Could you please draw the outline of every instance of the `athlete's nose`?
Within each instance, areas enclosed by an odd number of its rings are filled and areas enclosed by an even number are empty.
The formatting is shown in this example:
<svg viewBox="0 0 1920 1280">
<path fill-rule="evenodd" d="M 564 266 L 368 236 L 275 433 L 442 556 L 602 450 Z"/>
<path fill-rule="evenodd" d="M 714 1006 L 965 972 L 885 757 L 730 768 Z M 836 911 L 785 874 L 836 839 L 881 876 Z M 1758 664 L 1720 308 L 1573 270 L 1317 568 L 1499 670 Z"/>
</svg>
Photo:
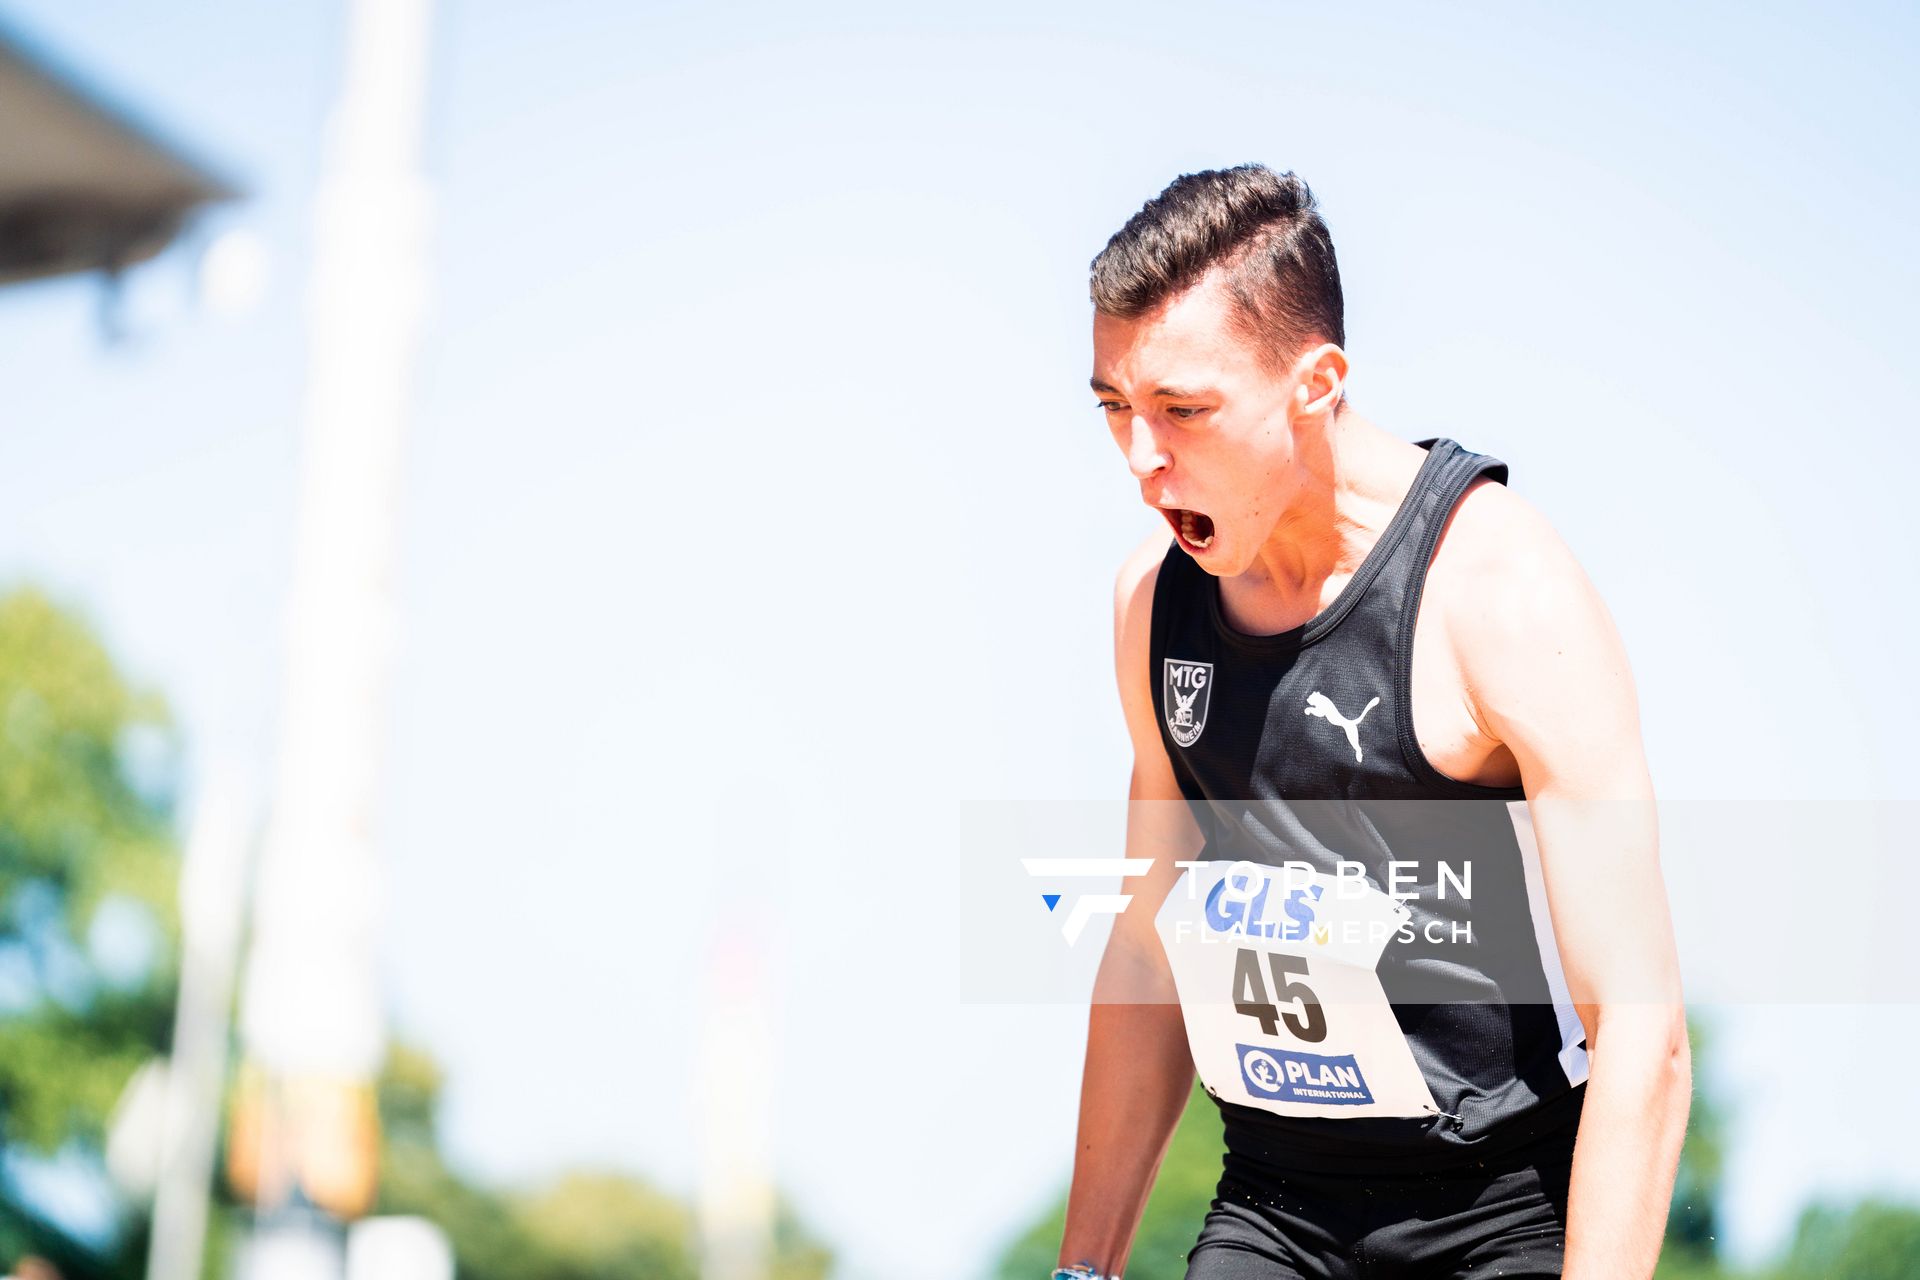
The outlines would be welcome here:
<svg viewBox="0 0 1920 1280">
<path fill-rule="evenodd" d="M 1145 479 L 1170 466 L 1170 459 L 1155 437 L 1150 424 L 1142 414 L 1131 417 L 1126 448 L 1129 467 L 1137 479 Z"/>
</svg>

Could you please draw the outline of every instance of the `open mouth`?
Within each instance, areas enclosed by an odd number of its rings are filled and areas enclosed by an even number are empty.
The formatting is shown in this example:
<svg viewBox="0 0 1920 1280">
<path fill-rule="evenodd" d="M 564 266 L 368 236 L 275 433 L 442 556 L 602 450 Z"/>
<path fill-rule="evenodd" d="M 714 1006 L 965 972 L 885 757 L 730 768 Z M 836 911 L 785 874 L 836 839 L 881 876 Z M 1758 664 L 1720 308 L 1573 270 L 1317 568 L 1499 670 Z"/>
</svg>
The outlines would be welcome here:
<svg viewBox="0 0 1920 1280">
<path fill-rule="evenodd" d="M 1163 515 L 1169 522 L 1185 548 L 1190 551 L 1203 551 L 1210 547 L 1214 537 L 1214 524 L 1210 516 L 1193 510 L 1160 508 Z"/>
</svg>

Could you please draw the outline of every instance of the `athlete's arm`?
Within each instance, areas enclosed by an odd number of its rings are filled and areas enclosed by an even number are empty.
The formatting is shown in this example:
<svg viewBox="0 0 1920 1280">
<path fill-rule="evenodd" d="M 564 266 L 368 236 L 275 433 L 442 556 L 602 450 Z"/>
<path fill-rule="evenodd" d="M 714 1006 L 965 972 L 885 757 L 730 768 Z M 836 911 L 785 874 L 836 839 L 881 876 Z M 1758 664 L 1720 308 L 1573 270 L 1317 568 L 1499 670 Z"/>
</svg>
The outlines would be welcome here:
<svg viewBox="0 0 1920 1280">
<path fill-rule="evenodd" d="M 1659 859 L 1656 805 L 1641 739 L 1637 697 L 1626 654 L 1610 614 L 1586 574 L 1549 524 L 1525 503 L 1510 503 L 1518 528 L 1479 579 L 1495 586 L 1485 605 L 1449 625 L 1483 729 L 1512 752 L 1520 768 L 1540 853 L 1542 874 L 1568 989 L 1586 1031 L 1590 1072 L 1573 1161 L 1564 1274 L 1570 1280 L 1610 1280 L 1651 1276 L 1659 1254 L 1691 1096 L 1691 1066 L 1676 953 Z"/>
<path fill-rule="evenodd" d="M 1060 1258 L 1063 1267 L 1086 1261 L 1104 1275 L 1122 1275 L 1151 1185 L 1191 1090 L 1194 1073 L 1169 965 L 1154 924 L 1159 907 L 1181 873 L 1174 861 L 1195 858 L 1204 842 L 1179 790 L 1155 724 L 1148 670 L 1149 631 L 1154 584 L 1170 537 L 1164 529 L 1136 550 L 1118 574 L 1115 599 L 1115 654 L 1122 706 L 1134 751 L 1125 856 L 1155 859 L 1151 873 L 1125 882 L 1133 901 L 1117 916 L 1098 971 L 1091 1010 L 1079 1113 L 1077 1145 Z"/>
</svg>

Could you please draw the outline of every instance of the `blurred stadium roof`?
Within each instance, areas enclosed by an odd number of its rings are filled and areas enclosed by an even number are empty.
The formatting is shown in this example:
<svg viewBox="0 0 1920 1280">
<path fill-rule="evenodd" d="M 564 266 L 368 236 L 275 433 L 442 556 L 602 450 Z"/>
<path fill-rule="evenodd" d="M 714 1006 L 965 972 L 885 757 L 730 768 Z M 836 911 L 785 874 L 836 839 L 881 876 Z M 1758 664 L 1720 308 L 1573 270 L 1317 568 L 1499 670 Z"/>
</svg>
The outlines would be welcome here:
<svg viewBox="0 0 1920 1280">
<path fill-rule="evenodd" d="M 166 142 L 10 28 L 0 24 L 0 285 L 75 272 L 119 269 L 154 256 L 172 241 L 192 211 L 205 204 L 238 197 L 239 189 Z"/>
</svg>

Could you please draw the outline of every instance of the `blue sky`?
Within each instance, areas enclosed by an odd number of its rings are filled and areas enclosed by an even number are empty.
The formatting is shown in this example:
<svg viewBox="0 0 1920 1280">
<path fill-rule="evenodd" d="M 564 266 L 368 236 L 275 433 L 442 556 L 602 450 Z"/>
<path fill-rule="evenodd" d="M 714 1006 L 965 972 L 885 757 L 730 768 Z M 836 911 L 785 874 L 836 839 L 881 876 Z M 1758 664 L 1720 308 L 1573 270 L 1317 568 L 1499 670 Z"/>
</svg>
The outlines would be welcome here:
<svg viewBox="0 0 1920 1280">
<path fill-rule="evenodd" d="M 388 975 L 396 1024 L 446 1061 L 453 1153 L 483 1176 L 526 1180 L 586 1160 L 635 1169 L 683 1191 L 694 1179 L 698 972 L 729 933 L 759 938 L 775 1025 L 768 1051 L 781 1182 L 848 1258 L 847 1276 L 971 1276 L 1067 1172 L 1084 1015 L 958 1001 L 955 825 L 926 818 L 1042 789 L 1118 830 L 1127 759 L 1108 661 L 1112 570 L 1150 523 L 1087 391 L 1086 262 L 1128 214 L 1176 173 L 1256 158 L 1308 178 L 1334 231 L 1346 286 L 1354 403 L 1406 439 L 1442 434 L 1509 462 L 1514 486 L 1549 515 L 1605 594 L 1634 658 L 1690 995 L 1723 1027 L 1721 1074 L 1737 1105 L 1728 1235 L 1744 1257 L 1766 1251 L 1814 1189 L 1920 1188 L 1920 1153 L 1882 1141 L 1873 1117 L 1913 1091 L 1915 977 L 1897 887 L 1914 850 L 1892 799 L 1916 767 L 1908 439 L 1915 421 L 1915 17 L 1907 6 L 1182 6 L 775 6 L 447 3 L 439 10 L 426 163 L 435 194 L 432 303 L 405 488 L 402 629 L 384 838 L 393 871 Z M 3 0 L 3 15 L 238 176 L 254 195 L 206 224 L 258 234 L 274 268 L 260 308 L 238 321 L 194 304 L 192 244 L 142 270 L 125 299 L 130 341 L 102 345 L 87 283 L 38 285 L 0 295 L 0 345 L 10 377 L 0 442 L 0 575 L 44 581 L 97 619 L 127 666 L 174 698 L 199 760 L 227 755 L 268 776 L 301 405 L 308 215 L 343 19 L 331 5 Z"/>
</svg>

